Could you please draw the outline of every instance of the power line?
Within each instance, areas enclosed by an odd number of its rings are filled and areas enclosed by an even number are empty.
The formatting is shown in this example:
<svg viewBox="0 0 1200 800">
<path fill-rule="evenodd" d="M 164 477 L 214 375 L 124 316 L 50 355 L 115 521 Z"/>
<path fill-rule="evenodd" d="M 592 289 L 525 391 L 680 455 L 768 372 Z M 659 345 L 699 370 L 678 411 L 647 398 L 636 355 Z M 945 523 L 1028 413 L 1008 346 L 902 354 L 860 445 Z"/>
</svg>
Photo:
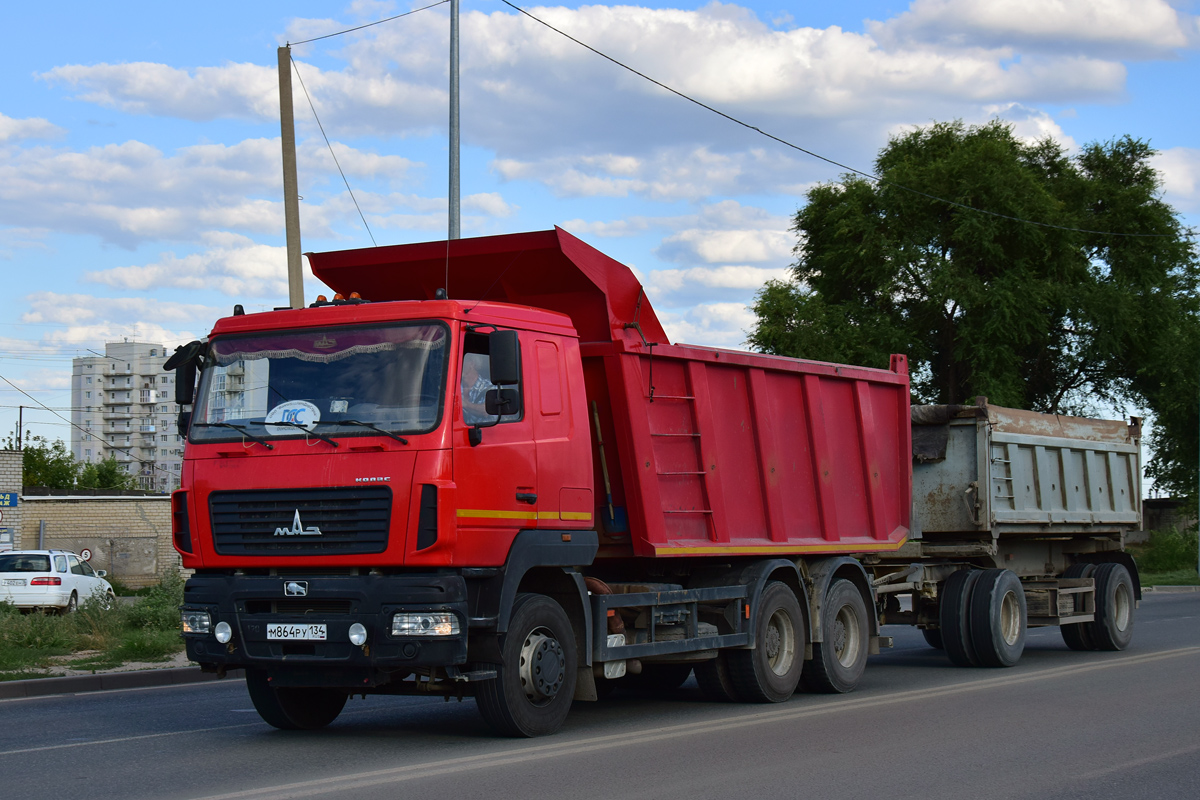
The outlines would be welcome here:
<svg viewBox="0 0 1200 800">
<path fill-rule="evenodd" d="M 300 74 L 296 62 L 288 54 L 308 103 L 337 168 L 371 239 L 374 246 L 378 246 L 354 194 L 334 152 L 328 137 L 318 116 L 313 103 Z"/>
<path fill-rule="evenodd" d="M 787 147 L 870 180 L 920 196 L 966 210 L 1016 222 L 1065 231 L 1098 235 L 1138 238 L 1168 238 L 1173 234 L 1151 234 L 1098 231 L 1036 221 L 979 208 L 928 193 L 842 163 L 795 144 L 711 106 L 653 78 L 591 46 L 523 9 L 508 0 L 499 0 L 518 12 L 610 62 L 683 99 Z M 1193 237 L 1198 234 L 1189 232 L 1183 235 Z"/>
<path fill-rule="evenodd" d="M 451 0 L 440 0 L 429 5 L 373 22 L 336 32 L 295 42 L 286 42 L 290 46 L 294 44 L 298 45 L 333 37 L 360 30 L 414 14 L 449 2 Z"/>
</svg>

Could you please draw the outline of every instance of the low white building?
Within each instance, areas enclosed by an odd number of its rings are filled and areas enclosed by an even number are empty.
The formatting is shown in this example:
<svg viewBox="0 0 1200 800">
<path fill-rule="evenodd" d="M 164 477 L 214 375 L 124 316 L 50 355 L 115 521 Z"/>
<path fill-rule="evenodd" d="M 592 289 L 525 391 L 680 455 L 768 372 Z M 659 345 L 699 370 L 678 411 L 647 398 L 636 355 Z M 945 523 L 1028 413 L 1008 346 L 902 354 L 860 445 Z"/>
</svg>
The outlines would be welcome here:
<svg viewBox="0 0 1200 800">
<path fill-rule="evenodd" d="M 72 453 L 83 462 L 95 462 L 114 456 L 144 489 L 168 492 L 179 486 L 181 463 L 184 444 L 177 430 L 178 407 L 174 402 L 174 375 L 161 369 L 170 354 L 161 344 L 126 341 L 105 344 L 105 354 L 73 359 L 72 382 Z"/>
</svg>

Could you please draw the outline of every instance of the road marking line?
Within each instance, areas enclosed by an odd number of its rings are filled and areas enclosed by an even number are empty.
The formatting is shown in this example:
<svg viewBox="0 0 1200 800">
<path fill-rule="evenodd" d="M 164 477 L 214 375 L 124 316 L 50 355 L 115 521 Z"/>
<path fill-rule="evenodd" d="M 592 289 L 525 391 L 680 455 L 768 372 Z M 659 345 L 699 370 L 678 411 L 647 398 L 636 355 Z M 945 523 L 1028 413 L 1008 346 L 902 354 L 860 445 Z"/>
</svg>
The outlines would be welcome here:
<svg viewBox="0 0 1200 800">
<path fill-rule="evenodd" d="M 1092 779 L 1129 769 L 1147 765 L 1179 756 L 1190 754 L 1200 750 L 1200 743 L 1165 753 L 1161 753 L 1133 760 L 1099 770 L 1082 774 L 1073 779 L 1073 782 Z"/>
<path fill-rule="evenodd" d="M 961 682 L 950 686 L 930 688 L 854 700 L 829 700 L 814 708 L 782 709 L 727 718 L 649 729 L 642 732 L 610 734 L 574 741 L 522 747 L 507 752 L 481 754 L 343 776 L 317 779 L 278 786 L 205 796 L 198 800 L 285 800 L 433 777 L 463 771 L 510 765 L 549 758 L 586 753 L 759 725 L 971 692 L 1075 675 L 1094 671 L 1142 664 L 1200 653 L 1200 647 L 1188 647 L 1151 654 L 1116 658 L 1105 662 L 1044 669 L 1020 675 Z"/>
</svg>

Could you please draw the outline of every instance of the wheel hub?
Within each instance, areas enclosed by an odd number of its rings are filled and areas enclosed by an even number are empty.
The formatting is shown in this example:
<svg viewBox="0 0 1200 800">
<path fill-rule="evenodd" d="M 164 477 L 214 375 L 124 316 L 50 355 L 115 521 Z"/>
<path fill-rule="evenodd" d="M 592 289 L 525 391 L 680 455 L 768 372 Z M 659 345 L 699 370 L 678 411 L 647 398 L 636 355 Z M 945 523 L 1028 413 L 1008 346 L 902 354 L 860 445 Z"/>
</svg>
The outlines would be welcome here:
<svg viewBox="0 0 1200 800">
<path fill-rule="evenodd" d="M 562 687 L 565 680 L 566 658 L 561 644 L 543 628 L 530 632 L 524 641 L 520 656 L 520 674 L 522 686 L 527 697 L 535 703 L 547 701 L 555 696 Z"/>
</svg>

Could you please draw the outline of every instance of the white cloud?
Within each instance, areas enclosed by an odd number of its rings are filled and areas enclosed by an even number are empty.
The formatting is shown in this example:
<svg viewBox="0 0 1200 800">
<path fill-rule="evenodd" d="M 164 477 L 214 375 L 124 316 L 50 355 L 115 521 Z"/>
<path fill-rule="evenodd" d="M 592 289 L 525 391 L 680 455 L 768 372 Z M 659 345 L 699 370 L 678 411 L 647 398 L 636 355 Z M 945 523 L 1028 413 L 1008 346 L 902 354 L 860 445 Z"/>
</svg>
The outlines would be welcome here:
<svg viewBox="0 0 1200 800">
<path fill-rule="evenodd" d="M 1200 149 L 1177 147 L 1162 151 L 1153 158 L 1153 164 L 1160 174 L 1167 201 L 1179 210 L 1190 212 L 1200 212 Z"/>
<path fill-rule="evenodd" d="M 65 294 L 46 291 L 32 294 L 25 298 L 30 308 L 20 318 L 23 323 L 61 325 L 65 327 L 46 334 L 41 341 L 45 345 L 61 347 L 67 345 L 89 346 L 127 336 L 142 341 L 160 342 L 169 346 L 189 340 L 206 331 L 218 314 L 217 309 L 203 305 L 167 302 L 151 298 L 105 298 L 82 294 Z"/>
<path fill-rule="evenodd" d="M 504 200 L 501 194 L 494 192 L 469 195 L 462 200 L 462 208 L 474 210 L 491 217 L 510 217 L 519 209 L 511 205 Z"/>
<path fill-rule="evenodd" d="M 164 288 L 173 288 L 197 291 L 213 290 L 238 298 L 274 298 L 282 302 L 288 297 L 288 285 L 286 248 L 258 244 L 245 237 L 227 233 L 213 233 L 206 237 L 212 246 L 203 251 L 179 257 L 172 253 L 163 253 L 156 263 L 138 266 L 126 266 L 84 273 L 84 280 L 123 290 L 148 291 Z"/>
<path fill-rule="evenodd" d="M 0 113 L 0 143 L 25 139 L 42 139 L 62 137 L 64 130 L 42 118 L 35 118 L 15 119 Z"/>
<path fill-rule="evenodd" d="M 782 280 L 788 278 L 787 268 L 766 268 L 743 265 L 726 265 L 712 268 L 696 267 L 685 269 L 661 269 L 650 272 L 642 282 L 655 306 L 678 307 L 688 303 L 728 299 L 732 296 L 745 298 L 746 302 L 770 279 Z"/>
<path fill-rule="evenodd" d="M 724 302 L 703 304 L 681 311 L 655 309 L 671 341 L 675 343 L 688 343 L 719 347 L 745 349 L 746 332 L 753 326 L 755 319 L 752 311 L 743 303 Z"/>
<path fill-rule="evenodd" d="M 1014 47 L 1058 53 L 1100 53 L 1106 58 L 1122 55 L 1138 57 L 1162 56 L 1189 44 L 1184 21 L 1166 0 L 950 0 L 915 0 L 908 11 L 884 23 L 876 23 L 868 29 L 882 41 L 893 39 L 935 42 L 961 47 Z"/>
</svg>

